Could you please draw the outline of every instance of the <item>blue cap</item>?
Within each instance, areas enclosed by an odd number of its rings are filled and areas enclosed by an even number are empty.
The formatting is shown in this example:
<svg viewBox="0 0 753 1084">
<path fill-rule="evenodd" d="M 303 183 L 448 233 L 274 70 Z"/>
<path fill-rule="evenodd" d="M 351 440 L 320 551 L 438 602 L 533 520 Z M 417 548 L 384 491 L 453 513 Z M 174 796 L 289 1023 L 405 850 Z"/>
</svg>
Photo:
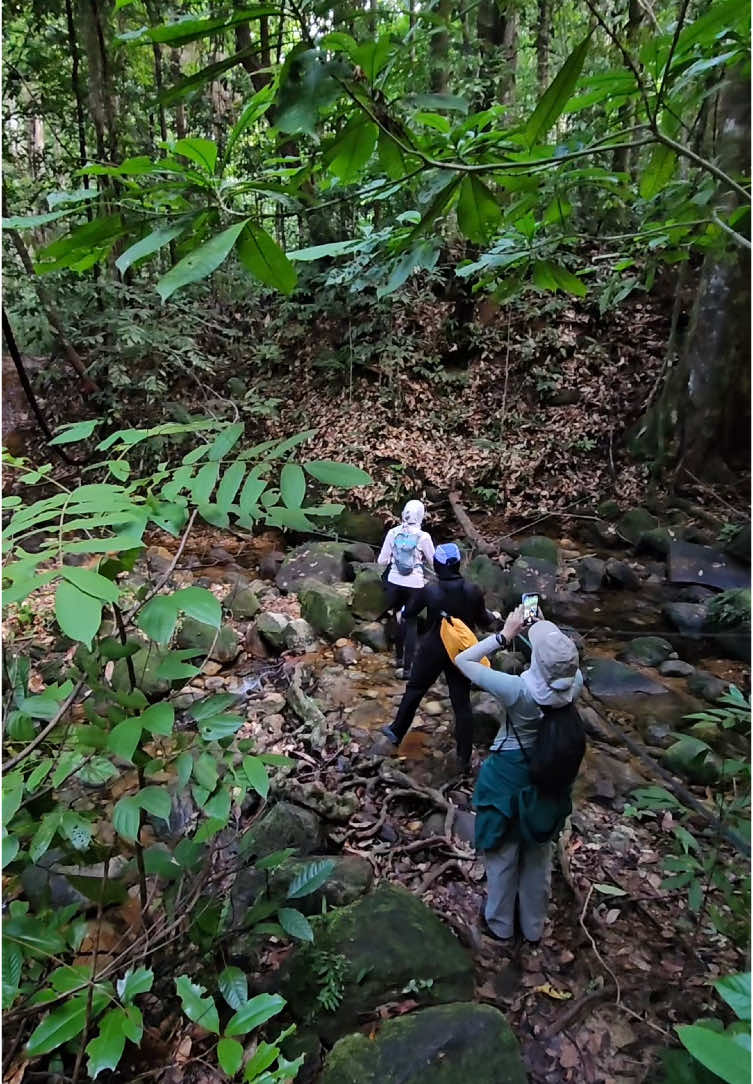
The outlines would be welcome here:
<svg viewBox="0 0 753 1084">
<path fill-rule="evenodd" d="M 461 560 L 461 554 L 458 546 L 454 543 L 447 543 L 439 546 L 435 549 L 434 559 L 439 563 L 443 565 Z"/>
</svg>

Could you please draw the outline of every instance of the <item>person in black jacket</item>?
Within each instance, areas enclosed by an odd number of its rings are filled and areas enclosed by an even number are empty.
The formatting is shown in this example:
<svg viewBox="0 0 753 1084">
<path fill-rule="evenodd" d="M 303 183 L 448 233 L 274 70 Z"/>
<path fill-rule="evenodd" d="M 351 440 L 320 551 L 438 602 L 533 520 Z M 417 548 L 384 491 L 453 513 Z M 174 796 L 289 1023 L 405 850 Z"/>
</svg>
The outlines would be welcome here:
<svg viewBox="0 0 753 1084">
<path fill-rule="evenodd" d="M 409 730 L 421 700 L 440 675 L 444 672 L 454 713 L 458 766 L 461 771 L 469 769 L 472 751 L 472 715 L 470 701 L 471 684 L 452 662 L 441 640 L 440 628 L 443 615 L 457 617 L 472 629 L 492 627 L 497 615 L 486 610 L 482 591 L 477 585 L 466 582 L 460 573 L 461 552 L 453 542 L 436 547 L 433 562 L 437 580 L 416 592 L 403 609 L 402 619 L 414 619 L 425 607 L 428 615 L 428 626 L 418 644 L 406 690 L 393 723 L 381 729 L 394 746 L 398 746 Z"/>
</svg>

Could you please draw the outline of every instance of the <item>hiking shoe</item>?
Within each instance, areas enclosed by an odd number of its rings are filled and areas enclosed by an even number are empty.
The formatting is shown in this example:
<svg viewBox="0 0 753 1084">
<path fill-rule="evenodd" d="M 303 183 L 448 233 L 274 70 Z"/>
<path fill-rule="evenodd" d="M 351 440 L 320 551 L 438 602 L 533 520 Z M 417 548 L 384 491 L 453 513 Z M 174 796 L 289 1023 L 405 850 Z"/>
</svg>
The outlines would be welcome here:
<svg viewBox="0 0 753 1084">
<path fill-rule="evenodd" d="M 398 746 L 400 742 L 397 736 L 389 725 L 386 725 L 380 728 L 381 733 L 385 735 L 388 739 L 394 746 Z"/>
<path fill-rule="evenodd" d="M 395 671 L 395 677 L 400 680 L 401 680 L 406 676 L 403 667 L 398 667 Z"/>
</svg>

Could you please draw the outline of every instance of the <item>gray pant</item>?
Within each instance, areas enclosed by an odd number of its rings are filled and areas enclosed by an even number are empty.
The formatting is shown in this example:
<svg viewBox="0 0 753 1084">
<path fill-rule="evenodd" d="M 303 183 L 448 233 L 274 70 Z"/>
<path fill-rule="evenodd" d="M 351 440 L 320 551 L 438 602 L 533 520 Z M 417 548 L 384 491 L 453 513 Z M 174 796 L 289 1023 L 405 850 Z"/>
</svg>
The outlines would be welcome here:
<svg viewBox="0 0 753 1084">
<path fill-rule="evenodd" d="M 489 927 L 498 937 L 509 938 L 514 935 L 515 903 L 518 898 L 520 922 L 523 935 L 527 940 L 537 941 L 542 935 L 550 892 L 552 847 L 550 842 L 539 845 L 527 845 L 516 840 L 504 842 L 499 849 L 485 852 L 488 894 L 485 909 L 485 917 Z"/>
</svg>

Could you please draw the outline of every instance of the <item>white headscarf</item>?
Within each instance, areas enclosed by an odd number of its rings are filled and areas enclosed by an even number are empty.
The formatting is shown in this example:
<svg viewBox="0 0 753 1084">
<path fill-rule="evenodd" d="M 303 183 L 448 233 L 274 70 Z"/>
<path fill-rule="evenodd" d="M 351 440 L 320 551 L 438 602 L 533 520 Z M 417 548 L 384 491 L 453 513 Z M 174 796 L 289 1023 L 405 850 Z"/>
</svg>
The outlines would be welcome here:
<svg viewBox="0 0 753 1084">
<path fill-rule="evenodd" d="M 402 523 L 407 526 L 415 527 L 420 529 L 425 513 L 425 508 L 423 503 L 419 500 L 411 500 L 406 503 L 402 513 Z"/>
<path fill-rule="evenodd" d="M 522 678 L 536 703 L 544 706 L 561 707 L 571 703 L 573 699 L 575 681 L 578 670 L 578 651 L 575 643 L 550 621 L 538 621 L 531 627 L 529 635 L 532 651 L 531 666 L 523 673 Z"/>
</svg>

